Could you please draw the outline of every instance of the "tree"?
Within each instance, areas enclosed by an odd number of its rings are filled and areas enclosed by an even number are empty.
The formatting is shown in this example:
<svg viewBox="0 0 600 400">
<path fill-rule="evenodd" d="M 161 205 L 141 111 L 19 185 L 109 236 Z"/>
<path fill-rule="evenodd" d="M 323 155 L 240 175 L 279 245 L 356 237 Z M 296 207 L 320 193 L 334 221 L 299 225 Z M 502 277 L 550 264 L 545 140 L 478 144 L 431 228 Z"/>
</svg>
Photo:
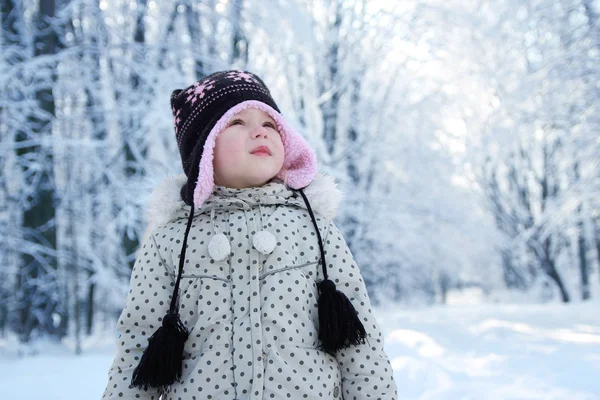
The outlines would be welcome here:
<svg viewBox="0 0 600 400">
<path fill-rule="evenodd" d="M 19 132 L 16 139 L 16 152 L 22 168 L 24 184 L 29 186 L 29 193 L 23 200 L 24 208 L 22 220 L 23 231 L 22 264 L 17 276 L 16 285 L 18 316 L 16 329 L 22 342 L 27 343 L 31 338 L 33 331 L 37 328 L 51 332 L 55 331 L 51 315 L 55 313 L 63 315 L 64 311 L 53 295 L 55 282 L 50 278 L 56 271 L 56 255 L 52 249 L 56 248 L 55 206 L 56 198 L 54 187 L 52 165 L 52 149 L 49 141 L 55 114 L 55 105 L 52 89 L 56 76 L 52 72 L 53 61 L 52 56 L 57 54 L 60 45 L 55 32 L 51 25 L 51 20 L 54 16 L 56 4 L 53 0 L 41 0 L 35 18 L 35 33 L 33 37 L 33 58 L 38 58 L 45 73 L 35 75 L 35 100 L 38 106 L 28 117 L 27 129 Z M 45 310 L 40 314 L 33 310 Z"/>
</svg>

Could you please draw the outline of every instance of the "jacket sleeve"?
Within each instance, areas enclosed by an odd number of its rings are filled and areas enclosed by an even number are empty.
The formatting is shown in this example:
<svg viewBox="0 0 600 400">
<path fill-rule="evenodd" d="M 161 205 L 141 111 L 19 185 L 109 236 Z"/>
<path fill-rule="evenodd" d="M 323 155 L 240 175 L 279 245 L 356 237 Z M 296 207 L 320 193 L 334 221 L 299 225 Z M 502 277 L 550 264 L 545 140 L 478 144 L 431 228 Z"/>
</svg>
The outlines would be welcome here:
<svg viewBox="0 0 600 400">
<path fill-rule="evenodd" d="M 392 367 L 384 350 L 384 340 L 377 322 L 372 312 L 370 301 L 361 273 L 342 235 L 333 222 L 329 220 L 329 226 L 324 246 L 328 277 L 336 284 L 336 288 L 346 295 L 356 310 L 359 318 L 363 324 L 367 334 L 366 343 L 340 350 L 335 355 L 340 367 L 342 376 L 342 392 L 344 400 L 376 399 L 383 400 L 397 400 L 397 387 L 394 380 Z"/>
<path fill-rule="evenodd" d="M 103 395 L 102 399 L 137 400 L 158 400 L 160 396 L 157 389 L 149 387 L 147 391 L 130 386 L 133 372 L 148 344 L 148 339 L 160 325 L 159 318 L 164 316 L 169 306 L 173 282 L 159 248 L 153 235 L 148 235 L 138 251 L 130 282 L 130 288 L 125 306 L 117 322 L 117 331 L 119 335 L 117 346 L 118 350 L 108 373 L 108 383 Z"/>
</svg>

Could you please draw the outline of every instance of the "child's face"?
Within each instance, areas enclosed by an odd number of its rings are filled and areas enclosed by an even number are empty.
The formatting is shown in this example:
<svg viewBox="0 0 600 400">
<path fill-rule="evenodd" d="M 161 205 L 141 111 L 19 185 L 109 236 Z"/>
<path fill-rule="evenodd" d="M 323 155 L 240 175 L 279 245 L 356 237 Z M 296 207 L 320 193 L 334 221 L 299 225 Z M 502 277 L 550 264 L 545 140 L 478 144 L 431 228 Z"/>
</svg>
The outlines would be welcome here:
<svg viewBox="0 0 600 400">
<path fill-rule="evenodd" d="M 235 115 L 225 130 L 221 132 L 217 138 L 214 151 L 214 172 L 216 185 L 234 188 L 243 188 L 263 185 L 275 176 L 282 168 L 284 159 L 284 147 L 275 122 L 268 114 L 258 109 L 248 108 Z M 262 152 L 252 152 L 261 145 L 268 148 L 270 154 Z"/>
</svg>

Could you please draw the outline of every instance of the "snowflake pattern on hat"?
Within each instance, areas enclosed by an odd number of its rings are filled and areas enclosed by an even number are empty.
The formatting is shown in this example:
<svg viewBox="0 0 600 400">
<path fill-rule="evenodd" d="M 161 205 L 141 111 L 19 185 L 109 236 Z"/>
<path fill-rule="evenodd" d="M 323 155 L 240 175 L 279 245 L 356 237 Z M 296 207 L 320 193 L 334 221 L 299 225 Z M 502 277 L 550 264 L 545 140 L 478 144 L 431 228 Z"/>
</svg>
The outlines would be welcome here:
<svg viewBox="0 0 600 400">
<path fill-rule="evenodd" d="M 192 87 L 191 87 L 185 92 L 190 95 L 185 100 L 192 103 L 190 104 L 194 104 L 205 96 L 205 92 L 213 88 L 215 81 L 209 79 L 202 83 L 198 82 L 194 83 Z"/>
<path fill-rule="evenodd" d="M 231 71 L 227 73 L 226 78 L 231 79 L 234 81 L 238 81 L 241 80 L 245 81 L 249 83 L 258 84 L 262 84 L 251 75 L 250 74 L 243 71 Z"/>
</svg>

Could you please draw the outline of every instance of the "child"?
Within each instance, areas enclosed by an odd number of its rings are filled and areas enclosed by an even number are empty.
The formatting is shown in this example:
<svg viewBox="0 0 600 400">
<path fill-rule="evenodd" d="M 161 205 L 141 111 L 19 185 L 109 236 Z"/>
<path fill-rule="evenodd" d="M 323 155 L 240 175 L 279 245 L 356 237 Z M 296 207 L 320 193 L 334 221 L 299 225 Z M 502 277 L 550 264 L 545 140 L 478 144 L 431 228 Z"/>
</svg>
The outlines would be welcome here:
<svg viewBox="0 0 600 400">
<path fill-rule="evenodd" d="M 249 72 L 228 71 L 212 74 L 184 90 L 174 90 L 171 99 L 175 130 L 185 176 L 165 181 L 154 190 L 151 202 L 151 219 L 133 269 L 127 303 L 117 323 L 119 349 L 109 373 L 109 381 L 102 399 L 159 399 L 168 400 L 207 399 L 397 399 L 391 366 L 383 349 L 383 339 L 372 312 L 364 283 L 346 243 L 332 221 L 340 195 L 331 178 L 318 174 L 315 153 L 284 119 L 262 80 Z"/>
</svg>

